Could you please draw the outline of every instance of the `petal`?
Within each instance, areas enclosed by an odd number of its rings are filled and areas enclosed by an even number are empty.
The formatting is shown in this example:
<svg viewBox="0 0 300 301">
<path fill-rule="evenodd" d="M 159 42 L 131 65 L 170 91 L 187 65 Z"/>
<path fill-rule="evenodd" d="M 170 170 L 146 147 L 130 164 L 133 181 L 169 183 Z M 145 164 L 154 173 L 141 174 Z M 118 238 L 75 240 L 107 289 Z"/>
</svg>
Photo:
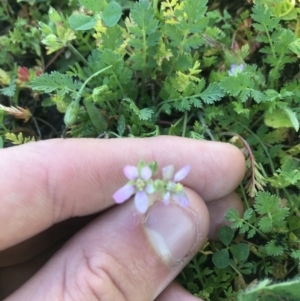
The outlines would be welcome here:
<svg viewBox="0 0 300 301">
<path fill-rule="evenodd" d="M 163 179 L 166 180 L 171 180 L 173 176 L 174 172 L 174 166 L 172 165 L 168 165 L 170 166 L 167 166 L 163 168 L 162 167 L 162 171 Z"/>
<path fill-rule="evenodd" d="M 136 208 L 140 213 L 145 213 L 147 211 L 148 207 L 148 198 L 145 192 L 143 191 L 138 191 L 135 196 L 134 200 Z"/>
<path fill-rule="evenodd" d="M 122 187 L 113 194 L 113 198 L 115 202 L 119 204 L 122 203 L 128 199 L 134 194 L 135 188 L 133 185 L 128 185 L 128 184 Z"/>
<path fill-rule="evenodd" d="M 126 165 L 123 169 L 123 171 L 128 180 L 134 180 L 138 178 L 138 171 L 137 167 L 130 165 Z"/>
<path fill-rule="evenodd" d="M 163 203 L 166 205 L 170 204 L 169 203 L 170 196 L 170 192 L 169 192 L 165 193 L 165 194 L 163 198 Z"/>
<path fill-rule="evenodd" d="M 190 203 L 188 198 L 185 193 L 181 193 L 180 195 L 176 194 L 173 194 L 172 197 L 174 201 L 178 204 L 183 207 L 187 207 L 189 204 Z"/>
<path fill-rule="evenodd" d="M 187 165 L 185 166 L 178 171 L 174 176 L 174 181 L 177 182 L 181 181 L 182 180 L 186 177 L 189 172 L 191 168 L 189 165 Z"/>
<path fill-rule="evenodd" d="M 244 66 L 245 65 L 241 64 L 239 66 L 239 70 L 241 73 L 244 69 Z"/>
<path fill-rule="evenodd" d="M 150 166 L 144 166 L 141 170 L 141 178 L 144 180 L 149 180 L 151 178 L 152 174 L 152 172 L 150 168 L 148 167 Z"/>
<path fill-rule="evenodd" d="M 151 183 L 149 184 L 147 184 L 145 188 L 145 191 L 149 194 L 150 194 L 154 193 L 155 189 L 153 184 Z"/>
</svg>

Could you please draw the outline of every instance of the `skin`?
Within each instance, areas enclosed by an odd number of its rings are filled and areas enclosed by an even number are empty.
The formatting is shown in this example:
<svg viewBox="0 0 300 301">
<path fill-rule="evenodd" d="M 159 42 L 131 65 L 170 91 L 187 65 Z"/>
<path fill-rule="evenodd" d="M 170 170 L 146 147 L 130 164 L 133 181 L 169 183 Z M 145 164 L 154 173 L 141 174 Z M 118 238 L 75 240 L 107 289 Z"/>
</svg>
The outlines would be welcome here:
<svg viewBox="0 0 300 301">
<path fill-rule="evenodd" d="M 207 237 L 215 239 L 218 228 L 224 224 L 223 219 L 224 213 L 230 208 L 235 208 L 242 213 L 243 207 L 239 196 L 233 192 L 244 176 L 245 164 L 243 154 L 231 144 L 203 141 L 167 136 L 154 137 L 156 138 L 99 140 L 93 139 L 57 139 L 28 144 L 0 151 L 0 283 L 0 299 L 8 301 L 30 300 L 35 301 L 59 300 L 64 301 L 94 300 L 147 301 L 194 301 L 199 299 L 192 296 L 177 284 L 173 280 L 188 261 L 206 241 Z M 121 205 L 115 205 L 111 196 L 115 191 L 127 182 L 121 170 L 128 164 L 136 165 L 142 158 L 147 162 L 155 160 L 161 168 L 173 163 L 176 171 L 188 163 L 192 167 L 188 176 L 182 181 L 191 203 L 187 210 L 193 214 L 198 235 L 193 248 L 186 259 L 180 264 L 171 265 L 160 257 L 145 233 L 141 216 L 133 214 L 133 204 L 130 200 Z"/>
</svg>

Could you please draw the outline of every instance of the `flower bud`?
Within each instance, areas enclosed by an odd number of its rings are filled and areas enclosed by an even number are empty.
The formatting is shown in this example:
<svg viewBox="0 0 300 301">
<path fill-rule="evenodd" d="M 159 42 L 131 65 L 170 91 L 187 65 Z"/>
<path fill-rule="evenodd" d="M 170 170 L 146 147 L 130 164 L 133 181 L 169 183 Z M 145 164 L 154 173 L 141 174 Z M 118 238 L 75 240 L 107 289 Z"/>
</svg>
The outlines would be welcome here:
<svg viewBox="0 0 300 301">
<path fill-rule="evenodd" d="M 79 110 L 79 103 L 77 101 L 73 101 L 67 108 L 64 118 L 64 122 L 66 125 L 68 127 L 74 124 L 76 121 Z"/>
<path fill-rule="evenodd" d="M 49 18 L 54 24 L 58 23 L 62 21 L 62 19 L 59 13 L 52 7 L 50 7 L 49 12 Z"/>
</svg>

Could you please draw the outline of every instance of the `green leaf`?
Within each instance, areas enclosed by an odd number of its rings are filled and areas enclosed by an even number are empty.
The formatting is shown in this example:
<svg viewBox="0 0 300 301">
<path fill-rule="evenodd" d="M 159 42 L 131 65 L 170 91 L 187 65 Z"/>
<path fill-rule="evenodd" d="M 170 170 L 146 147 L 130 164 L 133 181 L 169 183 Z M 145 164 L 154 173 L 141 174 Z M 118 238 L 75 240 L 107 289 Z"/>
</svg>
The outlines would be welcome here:
<svg viewBox="0 0 300 301">
<path fill-rule="evenodd" d="M 140 110 L 134 102 L 134 101 L 127 97 L 123 99 L 123 101 L 129 103 L 129 104 L 128 108 L 141 120 L 146 120 L 150 119 L 153 113 L 154 113 L 152 109 L 146 108 Z"/>
<path fill-rule="evenodd" d="M 244 261 L 248 259 L 249 253 L 250 252 L 249 247 L 246 243 L 240 243 L 233 245 L 229 248 L 234 258 L 238 260 L 239 261 Z"/>
<path fill-rule="evenodd" d="M 2 136 L 0 136 L 0 149 L 2 149 L 4 145 L 4 144 Z"/>
<path fill-rule="evenodd" d="M 98 133 L 98 134 L 102 133 L 107 130 L 108 126 L 108 125 L 102 114 L 100 112 L 98 108 L 91 102 L 87 100 L 85 100 L 84 103 L 86 107 L 88 114 L 92 123 L 96 129 Z"/>
<path fill-rule="evenodd" d="M 210 84 L 209 85 L 205 91 L 201 92 L 199 96 L 200 96 L 204 103 L 208 104 L 212 104 L 217 101 L 221 100 L 221 98 L 225 95 L 223 91 L 220 87 L 218 83 L 215 82 Z"/>
<path fill-rule="evenodd" d="M 110 27 L 111 27 L 117 24 L 120 19 L 122 15 L 122 9 L 120 5 L 116 2 L 110 2 L 105 8 L 102 14 L 102 19 L 107 26 Z"/>
<path fill-rule="evenodd" d="M 234 236 L 234 232 L 233 229 L 227 226 L 224 226 L 218 230 L 218 236 L 222 243 L 227 246 L 231 243 Z"/>
<path fill-rule="evenodd" d="M 37 77 L 32 81 L 30 86 L 33 90 L 42 91 L 46 93 L 50 93 L 54 91 L 59 92 L 62 94 L 66 94 L 72 92 L 76 92 L 81 86 L 82 85 L 77 82 L 73 81 L 71 77 L 65 74 L 55 71 L 54 71 L 49 74 L 47 73 L 42 74 L 41 76 Z"/>
<path fill-rule="evenodd" d="M 296 132 L 297 131 L 298 133 L 299 129 L 299 123 L 296 113 L 289 108 L 287 107 L 283 108 L 283 109 L 290 121 Z"/>
<path fill-rule="evenodd" d="M 287 108 L 282 108 L 278 109 L 270 110 L 265 113 L 265 117 L 264 120 L 266 125 L 273 128 L 285 128 L 294 127 L 297 132 L 299 129 L 299 123 L 296 114 L 291 109 L 286 107 Z"/>
<path fill-rule="evenodd" d="M 4 123 L 3 122 L 4 115 L 4 111 L 2 110 L 0 110 L 0 124 Z"/>
<path fill-rule="evenodd" d="M 62 20 L 62 18 L 60 14 L 52 7 L 50 7 L 49 10 L 48 14 L 49 16 L 50 21 L 51 21 L 56 24 L 57 23 L 61 22 Z"/>
<path fill-rule="evenodd" d="M 277 244 L 275 240 L 271 240 L 266 244 L 265 249 L 268 255 L 273 256 L 279 256 L 284 254 L 284 247 L 280 245 Z"/>
<path fill-rule="evenodd" d="M 289 49 L 299 57 L 300 57 L 300 38 L 297 39 L 291 43 L 289 45 Z"/>
<path fill-rule="evenodd" d="M 245 210 L 244 215 L 244 220 L 248 220 L 252 217 L 253 213 L 254 213 L 252 208 L 249 208 Z"/>
<path fill-rule="evenodd" d="M 216 252 L 212 255 L 212 260 L 214 264 L 217 268 L 222 269 L 228 267 L 230 262 L 229 257 L 229 253 L 227 249 L 222 249 Z"/>
<path fill-rule="evenodd" d="M 103 48 L 104 49 L 109 49 L 113 51 L 117 50 L 121 46 L 123 42 L 122 31 L 120 26 L 116 25 L 117 26 L 109 27 L 108 27 L 105 33 L 104 32 L 102 36 L 103 44 L 102 42 Z"/>
<path fill-rule="evenodd" d="M 1 89 L 0 88 L 0 93 L 4 95 L 9 97 L 13 97 L 15 93 L 16 89 L 16 85 L 14 80 L 12 80 L 9 86 L 5 87 Z"/>
<path fill-rule="evenodd" d="M 119 134 L 121 137 L 124 133 L 126 124 L 124 115 L 120 115 L 119 120 L 118 118 L 118 122 L 117 129 Z"/>
<path fill-rule="evenodd" d="M 97 21 L 94 17 L 85 15 L 81 15 L 77 14 L 79 15 L 71 15 L 68 20 L 70 27 L 74 30 L 87 30 L 91 29 L 95 27 Z"/>
<path fill-rule="evenodd" d="M 94 12 L 99 12 L 103 10 L 107 4 L 107 1 L 105 0 L 79 0 L 80 3 L 86 8 Z"/>
</svg>

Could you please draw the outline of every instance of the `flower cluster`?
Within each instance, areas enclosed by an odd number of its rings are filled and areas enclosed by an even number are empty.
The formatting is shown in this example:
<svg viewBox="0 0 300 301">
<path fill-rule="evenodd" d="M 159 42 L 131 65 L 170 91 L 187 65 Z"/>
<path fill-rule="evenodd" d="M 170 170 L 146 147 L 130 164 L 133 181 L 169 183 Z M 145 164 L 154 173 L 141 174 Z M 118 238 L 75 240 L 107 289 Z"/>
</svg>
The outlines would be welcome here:
<svg viewBox="0 0 300 301">
<path fill-rule="evenodd" d="M 235 76 L 239 73 L 243 72 L 245 66 L 243 64 L 235 65 L 237 64 L 232 64 L 230 67 L 230 71 L 229 69 L 228 74 L 231 76 Z"/>
<path fill-rule="evenodd" d="M 156 172 L 158 167 L 156 162 L 151 162 L 149 165 L 142 161 L 136 166 L 128 165 L 124 167 L 123 171 L 126 177 L 129 181 L 122 187 L 113 194 L 113 199 L 119 204 L 124 202 L 134 195 L 135 208 L 141 213 L 145 213 L 147 210 L 150 204 L 148 196 L 154 193 L 158 193 L 161 197 L 161 201 L 167 205 L 171 199 L 180 205 L 185 207 L 189 205 L 189 201 L 184 191 L 182 184 L 178 183 L 186 177 L 190 170 L 190 166 L 187 165 L 174 174 L 174 166 L 170 165 L 162 168 L 162 179 L 151 179 Z"/>
</svg>

